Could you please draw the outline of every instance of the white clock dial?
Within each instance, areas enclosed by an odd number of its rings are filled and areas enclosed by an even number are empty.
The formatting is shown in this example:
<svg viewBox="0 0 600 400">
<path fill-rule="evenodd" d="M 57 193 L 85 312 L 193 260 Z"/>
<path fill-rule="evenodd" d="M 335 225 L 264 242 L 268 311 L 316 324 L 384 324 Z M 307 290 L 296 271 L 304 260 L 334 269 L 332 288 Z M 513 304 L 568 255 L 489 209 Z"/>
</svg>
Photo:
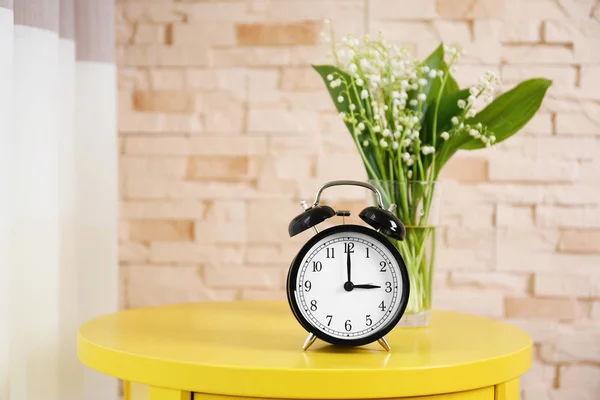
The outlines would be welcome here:
<svg viewBox="0 0 600 400">
<path fill-rule="evenodd" d="M 403 304 L 403 276 L 395 256 L 383 243 L 372 236 L 363 233 L 347 230 L 327 235 L 315 243 L 304 255 L 300 263 L 295 280 L 295 298 L 298 310 L 309 323 L 325 334 L 341 340 L 363 339 L 387 327 L 398 313 Z"/>
</svg>

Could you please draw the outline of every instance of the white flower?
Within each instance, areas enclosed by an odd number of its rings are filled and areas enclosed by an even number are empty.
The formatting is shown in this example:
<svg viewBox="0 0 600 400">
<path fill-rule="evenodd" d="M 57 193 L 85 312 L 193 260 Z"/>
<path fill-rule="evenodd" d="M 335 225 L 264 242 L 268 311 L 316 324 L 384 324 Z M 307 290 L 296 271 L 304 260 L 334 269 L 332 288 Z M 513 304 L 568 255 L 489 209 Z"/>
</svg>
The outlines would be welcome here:
<svg viewBox="0 0 600 400">
<path fill-rule="evenodd" d="M 365 127 L 365 124 L 362 122 L 360 122 L 357 126 L 360 131 L 364 131 Z"/>
<path fill-rule="evenodd" d="M 369 143 L 367 140 L 364 140 L 363 142 L 363 146 L 366 147 L 368 147 Z"/>
<path fill-rule="evenodd" d="M 383 130 L 382 134 L 385 138 L 386 137 L 390 136 L 391 132 L 390 130 L 386 128 L 386 129 Z"/>
<path fill-rule="evenodd" d="M 419 122 L 419 118 L 417 116 L 413 116 L 412 119 L 413 124 L 417 124 Z"/>
<path fill-rule="evenodd" d="M 426 99 L 426 95 L 424 93 L 420 93 L 417 97 L 418 100 L 421 101 L 425 101 Z"/>
<path fill-rule="evenodd" d="M 427 73 L 430 71 L 430 67 L 426 65 L 421 68 L 422 72 Z"/>
<path fill-rule="evenodd" d="M 348 69 L 351 73 L 355 73 L 356 72 L 358 68 L 356 64 L 352 63 L 351 63 L 348 68 Z"/>
<path fill-rule="evenodd" d="M 362 58 L 360 62 L 361 67 L 366 68 L 369 66 L 369 63 L 367 59 L 366 58 Z"/>
<path fill-rule="evenodd" d="M 394 138 L 397 139 L 401 136 L 401 133 L 399 131 L 395 131 L 393 134 Z"/>
<path fill-rule="evenodd" d="M 441 78 L 442 76 L 443 78 L 444 72 L 442 70 L 438 70 L 437 72 L 437 76 Z"/>
<path fill-rule="evenodd" d="M 400 98 L 400 92 L 396 91 L 393 91 L 392 94 L 392 98 L 396 99 Z"/>
<path fill-rule="evenodd" d="M 437 71 L 435 69 L 431 69 L 433 70 L 430 70 L 428 75 L 429 75 L 430 78 L 435 78 L 437 75 Z"/>
<path fill-rule="evenodd" d="M 406 162 L 407 166 L 412 166 L 414 164 L 414 160 L 413 158 L 409 158 Z"/>
<path fill-rule="evenodd" d="M 418 80 L 418 84 L 422 86 L 425 86 L 427 83 L 427 79 L 421 78 Z"/>
<path fill-rule="evenodd" d="M 491 135 L 490 138 L 490 142 L 492 142 L 492 143 L 496 141 L 496 137 L 493 135 Z"/>
<path fill-rule="evenodd" d="M 479 131 L 475 129 L 471 129 L 469 132 L 469 135 L 475 138 L 479 138 L 481 135 Z"/>
<path fill-rule="evenodd" d="M 357 107 L 353 104 L 350 104 L 349 108 L 351 109 L 349 110 L 355 110 L 356 108 Z"/>
<path fill-rule="evenodd" d="M 388 111 L 389 109 L 388 105 L 384 105 L 384 107 L 383 107 L 385 111 Z"/>
<path fill-rule="evenodd" d="M 364 88 L 361 92 L 361 99 L 367 99 L 369 95 L 368 91 L 365 89 Z"/>
<path fill-rule="evenodd" d="M 403 140 L 403 143 L 402 143 L 404 147 L 408 147 L 412 142 L 413 141 L 409 138 L 407 138 Z M 406 154 L 408 154 L 407 152 Z"/>
<path fill-rule="evenodd" d="M 386 148 L 388 147 L 388 144 L 386 140 L 385 139 L 381 139 L 380 142 L 381 147 Z"/>
<path fill-rule="evenodd" d="M 409 101 L 409 104 L 412 106 L 417 106 L 418 102 L 416 99 L 413 99 Z"/>
<path fill-rule="evenodd" d="M 432 146 L 423 146 L 422 150 L 421 150 L 424 155 L 426 155 L 431 154 L 435 152 L 435 148 Z"/>
<path fill-rule="evenodd" d="M 476 111 L 472 108 L 468 110 L 466 114 L 466 118 L 471 118 L 475 116 L 476 115 Z"/>
<path fill-rule="evenodd" d="M 380 115 L 379 114 L 375 114 L 373 118 L 376 120 L 379 120 L 380 119 Z"/>
<path fill-rule="evenodd" d="M 440 134 L 440 135 L 443 140 L 448 140 L 449 138 L 449 133 L 445 131 Z"/>
<path fill-rule="evenodd" d="M 466 103 L 464 99 L 459 99 L 457 103 L 457 104 L 460 109 L 464 109 L 466 107 Z"/>
<path fill-rule="evenodd" d="M 414 90 L 418 90 L 419 86 L 418 83 L 415 83 L 411 85 L 411 89 Z"/>
<path fill-rule="evenodd" d="M 408 170 L 407 175 L 407 176 L 409 179 L 412 178 L 413 172 L 412 170 Z"/>
<path fill-rule="evenodd" d="M 345 51 L 342 49 L 341 48 L 338 52 L 338 54 L 341 58 L 342 57 L 345 55 Z"/>
<path fill-rule="evenodd" d="M 402 157 L 403 161 L 408 162 L 411 158 L 409 153 L 407 152 L 406 152 L 402 154 Z"/>
<path fill-rule="evenodd" d="M 331 74 L 327 75 L 327 79 L 330 81 L 332 81 L 334 77 L 332 76 L 334 75 Z"/>
<path fill-rule="evenodd" d="M 340 112 L 339 114 L 340 118 L 344 119 L 346 117 L 346 113 L 344 112 Z"/>
<path fill-rule="evenodd" d="M 360 87 L 363 86 L 364 82 L 362 79 L 358 78 L 356 81 L 356 85 Z"/>
<path fill-rule="evenodd" d="M 401 87 L 403 88 L 407 88 L 409 87 L 409 83 L 408 80 L 402 80 L 401 83 Z"/>
<path fill-rule="evenodd" d="M 380 126 L 376 125 L 375 127 L 374 125 L 373 131 L 376 132 L 380 132 L 381 130 Z"/>
<path fill-rule="evenodd" d="M 392 144 L 392 148 L 395 150 L 397 150 L 399 146 L 398 143 L 399 142 L 394 141 Z"/>
<path fill-rule="evenodd" d="M 459 122 L 458 117 L 455 116 L 451 118 L 451 121 L 453 125 L 457 125 Z"/>
<path fill-rule="evenodd" d="M 408 98 L 408 94 L 405 92 L 401 92 L 400 95 L 400 99 L 406 99 Z"/>
<path fill-rule="evenodd" d="M 476 86 L 469 88 L 469 91 L 471 95 L 475 95 L 479 94 L 479 90 Z"/>
<path fill-rule="evenodd" d="M 471 103 L 471 105 L 475 103 L 476 99 L 476 97 L 472 95 L 470 96 L 469 96 L 467 100 L 470 105 Z"/>
<path fill-rule="evenodd" d="M 344 101 L 344 97 L 342 96 L 338 96 L 337 100 L 339 103 L 343 103 Z"/>
</svg>

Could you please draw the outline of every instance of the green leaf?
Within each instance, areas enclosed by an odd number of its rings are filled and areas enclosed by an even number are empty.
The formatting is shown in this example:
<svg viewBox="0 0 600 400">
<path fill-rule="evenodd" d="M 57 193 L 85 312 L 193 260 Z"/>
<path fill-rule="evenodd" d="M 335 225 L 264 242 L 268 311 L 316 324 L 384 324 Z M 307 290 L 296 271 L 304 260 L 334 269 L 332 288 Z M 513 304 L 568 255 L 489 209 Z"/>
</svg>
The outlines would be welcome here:
<svg viewBox="0 0 600 400">
<path fill-rule="evenodd" d="M 553 84 L 551 80 L 540 78 L 525 80 L 509 91 L 500 96 L 472 118 L 466 121 L 467 124 L 473 124 L 481 123 L 486 126 L 491 133 L 497 138 L 495 143 L 499 143 L 507 139 L 516 133 L 529 122 L 539 109 L 548 89 Z M 460 146 L 461 149 L 472 150 L 483 148 L 486 145 L 479 140 L 471 138 Z"/>
</svg>

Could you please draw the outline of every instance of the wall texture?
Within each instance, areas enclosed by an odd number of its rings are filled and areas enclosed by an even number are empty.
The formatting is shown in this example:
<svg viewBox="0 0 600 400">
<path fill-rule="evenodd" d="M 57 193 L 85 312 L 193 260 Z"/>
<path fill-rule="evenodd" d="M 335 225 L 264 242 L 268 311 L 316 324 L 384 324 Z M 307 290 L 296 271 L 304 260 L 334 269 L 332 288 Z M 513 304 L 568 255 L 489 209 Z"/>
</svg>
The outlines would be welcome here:
<svg viewBox="0 0 600 400">
<path fill-rule="evenodd" d="M 291 259 L 306 236 L 292 240 L 287 237 L 287 222 L 300 211 L 299 199 L 312 200 L 318 185 L 335 178 L 366 178 L 354 145 L 335 113 L 325 88 L 309 65 L 325 62 L 328 46 L 319 35 L 324 17 L 332 20 L 338 34 L 384 31 L 385 38 L 412 46 L 419 56 L 427 55 L 440 41 L 461 44 L 467 51 L 456 73 L 461 85 L 471 84 L 488 69 L 499 73 L 507 88 L 528 77 L 543 76 L 555 80 L 541 111 L 519 135 L 493 149 L 457 155 L 445 172 L 435 306 L 506 320 L 528 330 L 535 339 L 535 363 L 522 382 L 525 400 L 597 400 L 600 392 L 600 155 L 600 40 L 600 5 L 593 0 L 249 0 L 215 1 L 117 0 L 117 20 L 121 201 L 120 250 L 123 308 L 203 300 L 284 298 L 283 280 Z M 336 206 L 359 211 L 368 199 L 360 189 L 330 189 L 323 199 Z"/>
</svg>

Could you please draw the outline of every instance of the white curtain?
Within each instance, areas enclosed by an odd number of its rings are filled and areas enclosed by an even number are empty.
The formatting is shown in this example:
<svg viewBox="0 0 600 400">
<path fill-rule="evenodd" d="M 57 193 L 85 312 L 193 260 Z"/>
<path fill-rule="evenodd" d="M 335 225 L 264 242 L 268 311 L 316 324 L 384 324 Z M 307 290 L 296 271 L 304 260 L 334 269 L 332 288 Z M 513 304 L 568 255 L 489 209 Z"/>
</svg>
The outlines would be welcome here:
<svg viewBox="0 0 600 400">
<path fill-rule="evenodd" d="M 86 369 L 77 361 L 76 350 L 77 327 L 83 322 L 101 314 L 116 311 L 118 302 L 117 229 L 117 152 L 115 74 L 113 55 L 114 4 L 106 0 L 19 0 L 13 4 L 7 0 L 0 0 L 0 201 L 0 400 L 26 400 L 43 398 L 47 400 L 113 399 L 117 397 L 116 382 Z"/>
<path fill-rule="evenodd" d="M 11 144 L 13 128 L 12 119 L 12 102 L 13 98 L 12 85 L 13 19 L 12 1 L 0 0 L 0 400 L 8 399 L 9 389 L 9 339 L 10 335 L 9 326 L 9 245 L 10 223 L 9 193 L 11 188 L 9 184 Z"/>
</svg>

